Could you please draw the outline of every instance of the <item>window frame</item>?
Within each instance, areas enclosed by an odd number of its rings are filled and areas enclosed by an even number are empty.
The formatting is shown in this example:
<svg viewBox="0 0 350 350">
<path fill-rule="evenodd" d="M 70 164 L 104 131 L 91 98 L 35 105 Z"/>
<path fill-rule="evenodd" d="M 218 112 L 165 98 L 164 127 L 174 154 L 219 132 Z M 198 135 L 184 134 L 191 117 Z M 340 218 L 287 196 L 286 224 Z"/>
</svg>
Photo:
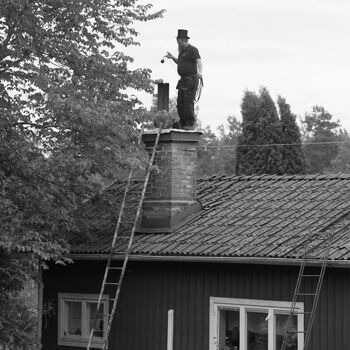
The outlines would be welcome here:
<svg viewBox="0 0 350 350">
<path fill-rule="evenodd" d="M 220 310 L 239 310 L 240 338 L 240 350 L 247 350 L 247 311 L 264 312 L 268 312 L 268 350 L 278 350 L 275 343 L 276 339 L 276 319 L 275 315 L 280 314 L 289 314 L 292 306 L 292 302 L 264 300 L 232 298 L 214 297 L 210 297 L 209 328 L 209 350 L 218 350 L 217 344 L 219 337 L 219 318 L 220 320 L 219 314 Z M 304 303 L 298 301 L 295 306 L 295 311 L 297 311 L 297 338 L 298 350 L 303 349 L 304 339 L 304 314 L 301 313 L 304 311 Z"/>
<path fill-rule="evenodd" d="M 90 336 L 89 328 L 90 318 L 88 316 L 87 303 L 98 303 L 99 294 L 64 293 L 58 293 L 58 345 L 78 347 L 86 347 Z M 81 335 L 64 335 L 65 330 L 67 333 L 68 321 L 68 313 L 67 302 L 80 302 L 82 306 L 81 325 Z M 101 305 L 103 305 L 103 314 L 108 314 L 108 295 L 103 295 Z M 104 338 L 100 338 L 94 337 L 92 343 L 92 347 L 102 348 L 103 344 Z M 103 334 L 106 334 L 107 328 L 108 317 L 104 315 L 103 322 Z"/>
</svg>

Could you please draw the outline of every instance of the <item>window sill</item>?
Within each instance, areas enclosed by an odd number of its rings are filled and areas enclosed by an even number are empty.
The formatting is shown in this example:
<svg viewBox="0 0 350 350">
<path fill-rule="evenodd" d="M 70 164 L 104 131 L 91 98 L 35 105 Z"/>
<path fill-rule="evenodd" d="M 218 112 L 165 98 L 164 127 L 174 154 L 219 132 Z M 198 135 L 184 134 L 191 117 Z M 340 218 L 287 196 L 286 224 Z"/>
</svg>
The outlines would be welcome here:
<svg viewBox="0 0 350 350">
<path fill-rule="evenodd" d="M 88 344 L 88 341 L 79 339 L 80 340 L 74 339 L 70 339 L 65 338 L 58 340 L 58 345 L 65 346 L 79 347 L 86 348 Z M 91 347 L 96 348 L 102 348 L 103 344 L 103 340 L 99 341 L 96 341 L 92 342 Z"/>
</svg>

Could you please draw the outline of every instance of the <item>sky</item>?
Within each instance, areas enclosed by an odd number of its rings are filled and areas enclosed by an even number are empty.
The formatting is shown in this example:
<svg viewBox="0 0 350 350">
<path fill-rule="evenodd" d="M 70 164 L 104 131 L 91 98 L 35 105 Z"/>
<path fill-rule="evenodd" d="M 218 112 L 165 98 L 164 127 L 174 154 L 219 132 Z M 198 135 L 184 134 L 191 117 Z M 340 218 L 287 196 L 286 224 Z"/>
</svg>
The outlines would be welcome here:
<svg viewBox="0 0 350 350">
<path fill-rule="evenodd" d="M 129 48 L 127 52 L 135 59 L 132 67 L 146 67 L 152 69 L 152 79 L 162 79 L 170 84 L 170 97 L 175 97 L 178 77 L 175 64 L 169 59 L 162 65 L 160 61 L 167 51 L 177 56 L 177 48 L 176 37 L 178 29 L 187 29 L 191 44 L 198 48 L 203 62 L 203 75 L 204 85 L 201 98 L 198 104 L 199 109 L 198 118 L 202 126 L 210 126 L 213 131 L 221 124 L 225 124 L 228 116 L 232 115 L 241 120 L 240 105 L 245 90 L 258 92 L 261 86 L 266 86 L 275 102 L 280 94 L 291 106 L 292 112 L 301 117 L 312 110 L 313 106 L 320 105 L 333 115 L 334 120 L 339 119 L 343 127 L 350 131 L 350 0 L 166 0 L 141 0 L 153 4 L 153 10 L 166 9 L 163 18 L 135 25 L 139 34 L 138 39 L 141 46 Z M 141 94 L 138 96 L 148 108 L 151 104 L 151 95 Z"/>
</svg>

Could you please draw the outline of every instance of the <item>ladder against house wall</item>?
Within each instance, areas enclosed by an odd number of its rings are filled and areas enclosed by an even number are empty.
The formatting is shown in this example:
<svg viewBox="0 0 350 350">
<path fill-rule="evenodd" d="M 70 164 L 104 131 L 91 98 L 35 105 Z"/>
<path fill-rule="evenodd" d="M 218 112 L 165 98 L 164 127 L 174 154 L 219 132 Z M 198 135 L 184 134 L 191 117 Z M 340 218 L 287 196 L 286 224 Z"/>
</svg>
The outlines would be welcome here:
<svg viewBox="0 0 350 350">
<path fill-rule="evenodd" d="M 126 204 L 130 189 L 133 173 L 133 169 L 130 171 L 121 205 L 117 222 L 109 252 L 108 258 L 100 291 L 93 324 L 90 333 L 87 350 L 93 348 L 94 341 L 100 340 L 103 334 L 103 342 L 102 349 L 107 349 L 107 345 L 108 339 L 116 309 L 129 257 L 129 253 L 131 248 L 142 208 L 142 204 L 145 196 L 147 186 L 152 169 L 157 147 L 162 129 L 162 124 L 158 128 L 157 135 L 146 172 L 142 191 L 140 196 L 136 213 L 133 221 L 126 217 Z M 122 263 L 118 266 L 113 266 L 112 261 L 115 253 L 118 253 L 122 258 Z M 104 293 L 106 292 L 106 288 L 115 289 L 112 293 L 113 297 L 105 299 Z M 102 324 L 107 323 L 107 327 L 102 327 L 97 324 L 98 319 Z M 105 308 L 103 306 L 105 302 L 108 306 L 108 313 L 104 313 Z M 118 246 L 126 246 L 125 250 L 119 250 Z M 121 230 L 127 226 L 131 227 L 131 230 Z M 142 138 L 142 132 L 141 130 L 140 143 Z M 130 232 L 128 235 L 123 232 Z"/>
<path fill-rule="evenodd" d="M 152 169 L 153 164 L 163 125 L 166 121 L 162 120 L 157 122 L 157 134 L 146 171 L 143 186 L 139 200 L 136 213 L 132 221 L 126 214 L 127 210 L 126 204 L 130 189 L 133 173 L 133 169 L 130 171 L 126 185 L 113 238 L 110 247 L 101 287 L 93 323 L 88 341 L 87 350 L 92 349 L 94 341 L 99 341 L 99 348 L 101 348 L 101 337 L 102 339 L 102 349 L 107 349 L 108 340 L 112 324 L 118 303 L 119 298 L 132 244 L 142 210 L 142 206 Z M 158 96 L 157 111 L 169 111 L 169 84 L 165 83 L 158 83 Z M 117 266 L 112 265 L 113 257 L 115 253 L 122 257 L 122 263 Z M 143 126 L 140 133 L 139 144 L 142 142 Z M 107 287 L 113 292 L 107 293 L 108 297 L 104 296 Z M 107 309 L 108 313 L 105 313 L 104 302 L 108 305 Z M 116 251 L 121 246 L 127 247 L 125 249 Z M 113 299 L 108 296 L 113 294 Z M 126 226 L 128 230 L 123 230 Z M 97 324 L 99 319 L 100 326 Z M 102 326 L 106 323 L 107 327 Z"/>
<path fill-rule="evenodd" d="M 301 350 L 307 350 L 309 343 L 318 302 L 330 252 L 332 240 L 337 231 L 333 233 L 325 230 L 318 233 L 319 237 L 308 235 L 308 240 L 305 246 L 300 266 L 296 285 L 289 314 L 281 348 L 278 350 L 287 350 L 292 337 L 299 333 L 303 333 L 303 344 Z M 307 320 L 304 325 L 304 330 L 295 329 L 293 325 L 293 319 L 299 315 L 303 315 L 305 320 Z M 311 255 L 314 250 L 324 246 L 324 254 L 317 264 L 315 264 L 315 258 Z M 311 305 L 311 309 L 307 310 L 299 311 L 296 306 L 299 301 L 308 301 L 307 305 Z M 314 244 L 315 239 L 319 240 L 320 244 Z M 310 285 L 314 286 L 312 290 L 307 289 Z"/>
</svg>

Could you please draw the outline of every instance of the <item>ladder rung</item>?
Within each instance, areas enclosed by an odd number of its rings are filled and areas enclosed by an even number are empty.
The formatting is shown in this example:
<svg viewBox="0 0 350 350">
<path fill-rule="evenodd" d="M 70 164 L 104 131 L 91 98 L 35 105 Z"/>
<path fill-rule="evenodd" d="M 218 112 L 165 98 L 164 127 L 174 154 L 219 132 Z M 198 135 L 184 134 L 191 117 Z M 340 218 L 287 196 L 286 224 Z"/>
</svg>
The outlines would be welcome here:
<svg viewBox="0 0 350 350">
<path fill-rule="evenodd" d="M 103 332 L 103 330 L 99 329 L 97 329 L 91 328 L 91 332 Z M 105 314 L 104 316 L 106 316 Z M 101 313 L 101 315 L 102 315 L 102 314 Z"/>
<path fill-rule="evenodd" d="M 110 317 L 113 315 L 111 314 L 97 314 L 96 316 Z"/>
<path fill-rule="evenodd" d="M 297 293 L 297 295 L 304 296 L 314 296 L 317 294 L 313 293 Z"/>
<path fill-rule="evenodd" d="M 121 220 L 121 224 L 132 224 L 133 225 L 135 221 L 133 220 Z"/>
<path fill-rule="evenodd" d="M 287 331 L 287 333 L 304 333 L 305 335 L 306 331 Z"/>
<path fill-rule="evenodd" d="M 141 189 L 129 189 L 128 192 L 128 194 L 141 194 Z"/>
<path fill-rule="evenodd" d="M 124 204 L 124 209 L 136 209 L 137 208 L 137 204 L 136 206 L 133 202 L 133 204 Z M 129 191 L 128 193 L 130 193 Z"/>
<path fill-rule="evenodd" d="M 124 268 L 122 267 L 108 267 L 108 269 L 115 270 L 121 270 Z"/>
<path fill-rule="evenodd" d="M 105 285 L 119 285 L 119 283 L 109 282 L 105 282 Z"/>
<path fill-rule="evenodd" d="M 304 314 L 302 315 L 306 314 L 310 314 L 312 313 L 308 311 L 300 312 L 302 311 L 298 311 L 294 312 L 291 312 L 291 314 L 295 315 Z"/>
<path fill-rule="evenodd" d="M 320 275 L 314 275 L 305 274 L 301 275 L 301 277 L 320 277 Z"/>
</svg>

